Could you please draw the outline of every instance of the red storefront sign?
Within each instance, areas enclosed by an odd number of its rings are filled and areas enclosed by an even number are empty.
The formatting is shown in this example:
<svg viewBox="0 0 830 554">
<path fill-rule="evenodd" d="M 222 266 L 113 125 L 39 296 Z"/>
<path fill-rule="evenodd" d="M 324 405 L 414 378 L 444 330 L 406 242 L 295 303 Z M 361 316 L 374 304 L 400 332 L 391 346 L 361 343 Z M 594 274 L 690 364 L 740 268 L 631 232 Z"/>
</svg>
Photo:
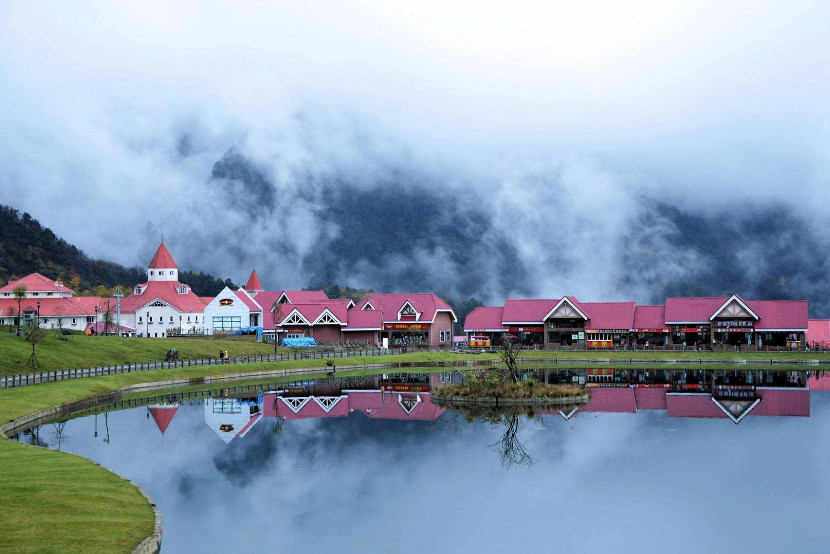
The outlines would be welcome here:
<svg viewBox="0 0 830 554">
<path fill-rule="evenodd" d="M 280 330 L 285 333 L 296 334 L 303 334 L 308 330 L 304 328 L 287 328 L 285 329 Z"/>
<path fill-rule="evenodd" d="M 753 332 L 755 328 L 734 328 L 731 327 L 727 328 L 716 328 L 716 332 L 720 333 L 724 333 L 737 332 L 746 333 Z"/>
<path fill-rule="evenodd" d="M 544 326 L 528 326 L 526 327 L 509 327 L 509 332 L 513 333 L 522 332 L 544 332 Z"/>
<path fill-rule="evenodd" d="M 389 392 L 430 392 L 430 386 L 426 384 L 395 384 L 393 385 L 382 385 L 382 390 Z"/>
<path fill-rule="evenodd" d="M 384 324 L 384 330 L 403 331 L 407 331 L 411 332 L 416 331 L 427 331 L 429 328 L 429 324 L 421 323 L 388 323 Z"/>
<path fill-rule="evenodd" d="M 665 328 L 661 329 L 635 329 L 635 332 L 640 333 L 669 333 L 671 329 Z"/>
</svg>

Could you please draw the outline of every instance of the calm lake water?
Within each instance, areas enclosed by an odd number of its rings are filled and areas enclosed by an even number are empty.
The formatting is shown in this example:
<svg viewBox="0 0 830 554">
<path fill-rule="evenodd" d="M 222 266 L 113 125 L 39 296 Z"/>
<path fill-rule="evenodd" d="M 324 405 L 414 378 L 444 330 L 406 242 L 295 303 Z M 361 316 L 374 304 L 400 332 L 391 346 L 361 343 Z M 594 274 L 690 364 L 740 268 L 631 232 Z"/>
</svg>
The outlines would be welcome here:
<svg viewBox="0 0 830 554">
<path fill-rule="evenodd" d="M 507 424 L 467 423 L 458 413 L 434 406 L 422 385 L 408 384 L 362 389 L 317 390 L 314 399 L 304 393 L 301 387 L 280 398 L 270 394 L 173 402 L 74 419 L 61 425 L 42 425 L 37 438 L 54 448 L 84 455 L 134 480 L 156 500 L 164 517 L 164 552 L 504 552 L 720 552 L 735 549 L 752 552 L 827 552 L 830 548 L 830 392 L 795 391 L 796 395 L 768 395 L 737 424 L 710 399 L 693 407 L 692 396 L 664 399 L 652 390 L 602 389 L 592 407 L 518 418 L 517 440 L 532 459 L 505 460 L 501 447 Z"/>
</svg>

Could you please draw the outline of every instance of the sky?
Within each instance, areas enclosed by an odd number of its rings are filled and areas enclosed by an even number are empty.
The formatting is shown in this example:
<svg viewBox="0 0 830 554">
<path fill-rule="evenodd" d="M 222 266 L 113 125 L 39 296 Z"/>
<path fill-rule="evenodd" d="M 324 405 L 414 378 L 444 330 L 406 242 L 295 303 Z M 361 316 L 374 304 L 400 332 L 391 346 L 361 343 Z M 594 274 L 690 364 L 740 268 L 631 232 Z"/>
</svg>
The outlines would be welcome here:
<svg viewBox="0 0 830 554">
<path fill-rule="evenodd" d="M 406 4 L 360 0 L 348 3 L 255 2 L 93 3 L 1 2 L 0 16 L 0 202 L 28 212 L 88 254 L 130 265 L 145 265 L 163 232 L 180 265 L 243 281 L 256 265 L 269 285 L 298 287 L 321 275 L 308 267 L 317 246 L 342 234 L 340 221 L 323 216 L 333 182 L 370 199 L 379 186 L 404 186 L 425 195 L 442 194 L 492 227 L 483 241 L 502 240 L 528 274 L 520 284 L 492 278 L 479 284 L 479 298 L 492 299 L 515 293 L 543 295 L 580 294 L 599 300 L 623 293 L 638 300 L 648 296 L 649 279 L 619 285 L 621 274 L 644 273 L 649 266 L 677 279 L 701 254 L 659 242 L 661 225 L 642 227 L 661 259 L 633 271 L 618 259 L 648 216 L 662 213 L 656 202 L 721 221 L 752 221 L 758 208 L 778 207 L 800 222 L 818 247 L 830 246 L 830 234 L 821 223 L 828 216 L 830 168 L 830 3 L 801 1 L 581 2 L 424 2 Z M 211 175 L 215 164 L 233 151 L 257 168 L 276 201 L 258 213 L 259 199 Z M 354 286 L 380 286 L 382 264 L 335 260 L 325 273 Z M 400 272 L 413 262 L 458 273 L 466 266 L 435 242 L 405 253 Z M 454 277 L 428 283 L 459 295 L 469 293 Z M 222 242 L 229 235 L 251 237 L 246 246 Z"/>
</svg>

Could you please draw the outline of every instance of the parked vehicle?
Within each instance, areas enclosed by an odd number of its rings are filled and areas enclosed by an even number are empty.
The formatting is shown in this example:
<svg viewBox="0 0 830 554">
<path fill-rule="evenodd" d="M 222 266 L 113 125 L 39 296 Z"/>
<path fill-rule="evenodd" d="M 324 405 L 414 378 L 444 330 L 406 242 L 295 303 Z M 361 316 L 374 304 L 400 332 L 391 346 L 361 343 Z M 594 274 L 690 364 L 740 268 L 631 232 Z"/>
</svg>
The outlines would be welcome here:
<svg viewBox="0 0 830 554">
<path fill-rule="evenodd" d="M 470 347 L 487 348 L 491 347 L 491 342 L 489 337 L 481 335 L 471 337 L 470 342 Z"/>
</svg>

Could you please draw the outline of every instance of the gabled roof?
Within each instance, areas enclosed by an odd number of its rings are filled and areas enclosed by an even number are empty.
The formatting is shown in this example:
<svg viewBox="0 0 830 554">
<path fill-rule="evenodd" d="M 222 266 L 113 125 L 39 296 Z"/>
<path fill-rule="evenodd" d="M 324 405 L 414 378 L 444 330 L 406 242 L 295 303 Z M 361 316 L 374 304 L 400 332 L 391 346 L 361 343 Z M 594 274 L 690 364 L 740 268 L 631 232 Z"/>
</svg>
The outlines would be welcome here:
<svg viewBox="0 0 830 554">
<path fill-rule="evenodd" d="M 258 276 L 256 270 L 253 270 L 247 282 L 244 287 L 245 290 L 250 292 L 255 291 L 262 291 L 263 289 Z"/>
<path fill-rule="evenodd" d="M 55 317 L 59 316 L 66 317 L 93 316 L 95 313 L 94 308 L 94 300 L 98 297 L 85 297 L 91 298 L 93 302 L 77 302 L 78 297 L 64 298 L 57 297 L 55 298 L 26 298 L 21 301 L 20 309 L 22 313 L 38 311 L 37 302 L 41 302 L 39 312 L 41 317 Z M 10 297 L 8 298 L 0 298 L 0 317 L 13 315 L 17 315 L 17 301 Z"/>
<path fill-rule="evenodd" d="M 316 301 L 324 301 L 329 299 L 326 293 L 322 290 L 310 291 L 284 290 L 276 297 L 278 301 L 284 297 L 287 299 L 288 303 L 295 304 L 299 304 L 308 303 Z"/>
<path fill-rule="evenodd" d="M 635 302 L 587 302 L 580 305 L 582 309 L 589 319 L 586 328 L 595 329 L 624 329 L 629 331 L 633 326 L 635 311 Z"/>
<path fill-rule="evenodd" d="M 739 306 L 740 314 L 731 314 L 734 315 L 741 315 L 745 312 L 757 321 L 759 316 L 752 310 L 742 298 L 736 294 L 734 294 L 728 298 L 721 307 L 716 310 L 710 317 L 710 321 L 713 320 L 721 314 L 724 310 L 728 308 L 730 304 L 735 304 Z"/>
<path fill-rule="evenodd" d="M 507 331 L 507 327 L 502 324 L 504 307 L 495 307 L 481 306 L 476 308 L 469 314 L 465 317 L 464 328 L 465 331 L 490 330 L 497 332 Z"/>
<path fill-rule="evenodd" d="M 563 305 L 567 305 L 581 317 L 586 320 L 590 318 L 583 309 L 583 305 L 574 297 L 565 296 L 557 302 L 544 317 L 543 321 L 554 315 Z"/>
<path fill-rule="evenodd" d="M 556 305 L 561 301 L 557 299 L 507 299 L 505 303 L 503 311 L 503 323 L 507 324 L 512 323 L 542 323 L 546 315 L 551 312 Z"/>
<path fill-rule="evenodd" d="M 324 302 L 319 302 L 304 304 L 288 304 L 283 306 L 283 316 L 281 324 L 287 320 L 292 313 L 297 313 L 310 324 L 313 324 L 327 311 L 333 315 L 339 322 L 346 323 L 348 316 L 348 306 L 351 300 L 345 299 L 331 299 Z"/>
<path fill-rule="evenodd" d="M 371 303 L 373 307 L 383 313 L 383 321 L 388 322 L 398 321 L 398 313 L 407 301 L 420 314 L 418 322 L 432 322 L 438 312 L 448 312 L 454 321 L 458 321 L 456 315 L 448 304 L 442 299 L 433 293 L 403 293 L 377 294 L 373 293 L 368 295 L 356 304 L 355 308 L 361 310 L 366 303 Z"/>
<path fill-rule="evenodd" d="M 162 242 L 159 246 L 148 267 L 152 269 L 161 268 L 173 268 L 178 269 L 178 268 L 165 244 Z"/>
<path fill-rule="evenodd" d="M 807 300 L 740 300 L 758 319 L 755 324 L 756 329 L 806 330 L 808 327 Z M 712 317 L 730 301 L 732 297 L 693 297 L 689 298 L 666 298 L 665 318 L 666 324 L 677 323 L 710 323 Z"/>
<path fill-rule="evenodd" d="M 149 281 L 142 294 L 134 294 L 122 300 L 122 312 L 134 312 L 142 308 L 154 300 L 158 299 L 182 312 L 203 312 L 207 302 L 190 291 L 186 294 L 179 293 L 177 289 L 183 285 L 177 281 Z"/>
<path fill-rule="evenodd" d="M 51 292 L 72 293 L 72 290 L 64 286 L 62 282 L 50 279 L 38 273 L 33 273 L 14 281 L 11 281 L 0 289 L 0 293 L 11 293 L 15 287 L 22 285 L 27 287 L 27 291 L 36 292 Z"/>
<path fill-rule="evenodd" d="M 248 294 L 248 289 L 233 291 L 236 296 L 242 301 L 251 312 L 256 313 L 260 313 L 264 310 L 262 308 L 250 294 Z"/>
</svg>

